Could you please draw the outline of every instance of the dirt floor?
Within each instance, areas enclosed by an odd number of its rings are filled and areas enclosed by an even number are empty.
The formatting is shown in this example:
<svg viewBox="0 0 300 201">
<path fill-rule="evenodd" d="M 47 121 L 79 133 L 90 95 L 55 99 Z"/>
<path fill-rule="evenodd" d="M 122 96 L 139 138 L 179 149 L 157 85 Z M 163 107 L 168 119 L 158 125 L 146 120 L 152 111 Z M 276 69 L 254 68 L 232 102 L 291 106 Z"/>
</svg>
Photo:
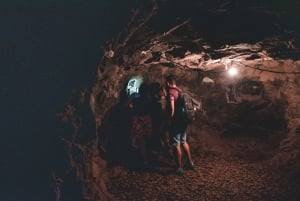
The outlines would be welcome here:
<svg viewBox="0 0 300 201">
<path fill-rule="evenodd" d="M 232 139 L 216 137 L 217 134 L 212 129 L 204 128 L 196 135 L 192 133 L 189 140 L 192 148 L 192 153 L 196 166 L 196 170 L 185 170 L 183 176 L 174 175 L 174 162 L 171 154 L 164 152 L 154 152 L 155 160 L 152 166 L 146 169 L 134 168 L 130 168 L 118 165 L 109 167 L 109 180 L 107 184 L 107 189 L 110 194 L 118 200 L 123 201 L 168 201 L 166 200 L 179 201 L 247 201 L 296 201 L 300 200 L 299 185 L 299 177 L 292 175 L 287 171 L 271 168 L 268 160 L 274 152 L 274 144 L 270 145 L 265 140 L 240 138 Z"/>
</svg>

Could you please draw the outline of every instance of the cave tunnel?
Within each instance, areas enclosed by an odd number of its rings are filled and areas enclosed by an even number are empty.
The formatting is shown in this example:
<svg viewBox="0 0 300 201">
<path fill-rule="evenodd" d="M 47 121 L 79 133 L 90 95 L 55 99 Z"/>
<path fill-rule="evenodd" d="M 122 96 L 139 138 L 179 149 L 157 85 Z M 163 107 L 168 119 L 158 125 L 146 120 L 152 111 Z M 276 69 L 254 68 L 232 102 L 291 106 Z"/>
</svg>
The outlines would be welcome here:
<svg viewBox="0 0 300 201">
<path fill-rule="evenodd" d="M 261 2 L 256 4 L 248 2 L 227 1 L 222 3 L 218 1 L 188 1 L 184 3 L 177 1 L 170 4 L 166 1 L 162 1 L 157 5 L 155 0 L 153 6 L 145 7 L 138 21 L 133 17 L 122 36 L 111 42 L 98 67 L 97 80 L 91 90 L 90 103 L 96 123 L 96 138 L 94 142 L 94 155 L 85 162 L 86 170 L 77 174 L 85 176 L 87 180 L 81 180 L 85 189 L 82 194 L 93 197 L 85 200 L 267 200 L 300 200 L 298 191 L 300 162 L 299 136 L 300 120 L 300 89 L 299 32 L 291 27 L 289 32 L 286 24 L 280 24 L 285 17 L 280 18 L 276 9 Z M 188 125 L 187 133 L 191 151 L 196 167 L 195 171 L 185 171 L 183 179 L 176 177 L 171 171 L 174 165 L 174 155 L 169 146 L 151 151 L 156 162 L 152 170 L 139 171 L 132 166 L 138 159 L 136 149 L 130 145 L 130 113 L 128 109 L 128 93 L 139 92 L 139 80 L 150 85 L 154 83 L 165 88 L 165 77 L 170 74 L 175 76 L 180 87 L 202 103 L 202 109 L 197 119 Z"/>
</svg>

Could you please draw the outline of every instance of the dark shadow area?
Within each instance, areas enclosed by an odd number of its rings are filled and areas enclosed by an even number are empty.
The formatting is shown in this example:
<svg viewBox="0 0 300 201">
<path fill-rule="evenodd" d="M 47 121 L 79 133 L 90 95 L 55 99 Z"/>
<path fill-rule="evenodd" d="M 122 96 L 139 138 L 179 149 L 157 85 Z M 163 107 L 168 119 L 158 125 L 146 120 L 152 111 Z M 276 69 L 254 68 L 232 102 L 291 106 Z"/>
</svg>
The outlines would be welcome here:
<svg viewBox="0 0 300 201">
<path fill-rule="evenodd" d="M 266 102 L 262 102 L 259 104 L 248 102 L 238 105 L 236 116 L 234 121 L 229 122 L 226 126 L 226 132 L 223 134 L 228 137 L 250 137 L 263 139 L 267 139 L 271 136 L 273 132 L 278 131 L 285 131 L 287 128 L 287 124 L 286 119 L 283 118 L 283 111 L 280 107 L 276 107 L 276 105 L 269 106 L 270 104 L 269 102 L 266 106 Z"/>
<path fill-rule="evenodd" d="M 120 99 L 119 103 L 111 108 L 106 114 L 103 121 L 102 125 L 99 129 L 100 141 L 99 147 L 102 153 L 102 157 L 106 160 L 112 165 L 120 165 L 128 167 L 131 164 L 136 160 L 136 156 L 135 151 L 130 142 L 131 130 L 131 120 L 132 116 L 131 111 L 129 107 L 130 101 L 126 93 L 125 87 L 120 94 Z"/>
<path fill-rule="evenodd" d="M 51 180 L 51 188 L 53 192 L 51 197 L 60 197 L 60 200 L 81 200 L 83 185 L 79 179 L 83 166 L 80 165 L 86 163 L 86 152 L 82 148 L 91 144 L 89 143 L 95 139 L 96 130 L 94 117 L 89 104 L 90 91 L 85 88 L 81 90 L 73 90 L 66 104 L 63 112 L 56 114 L 57 120 L 61 124 L 61 128 L 55 136 L 55 140 L 53 140 L 53 148 L 51 149 L 52 153 L 48 160 L 51 160 L 52 164 Z"/>
<path fill-rule="evenodd" d="M 132 132 L 133 118 L 134 114 L 132 108 L 132 104 L 135 100 L 136 97 L 132 96 L 128 96 L 128 90 L 125 86 L 120 95 L 120 101 L 107 112 L 104 118 L 102 125 L 99 129 L 99 142 L 98 146 L 102 154 L 103 159 L 107 161 L 109 165 L 120 165 L 127 168 L 138 170 L 140 169 L 141 158 L 137 146 L 136 148 L 132 141 Z M 151 119 L 152 134 L 147 140 L 147 150 L 149 154 L 151 166 L 165 166 L 162 161 L 158 161 L 158 154 L 163 154 L 168 155 L 169 144 L 169 140 L 167 136 L 167 128 L 165 122 L 164 109 L 165 111 L 165 101 L 161 85 L 158 83 L 149 83 L 149 105 L 145 105 L 150 112 Z M 143 110 L 144 108 L 139 108 Z"/>
</svg>

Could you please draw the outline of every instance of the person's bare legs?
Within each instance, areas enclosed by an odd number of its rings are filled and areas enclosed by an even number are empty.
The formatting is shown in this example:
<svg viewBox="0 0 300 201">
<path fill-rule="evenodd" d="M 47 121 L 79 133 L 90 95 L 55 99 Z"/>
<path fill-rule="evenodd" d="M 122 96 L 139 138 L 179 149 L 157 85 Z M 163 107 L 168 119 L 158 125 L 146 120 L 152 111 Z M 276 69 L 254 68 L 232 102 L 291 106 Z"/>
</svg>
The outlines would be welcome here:
<svg viewBox="0 0 300 201">
<path fill-rule="evenodd" d="M 191 156 L 190 147 L 188 143 L 186 142 L 182 144 L 183 148 L 188 159 L 190 165 L 193 164 L 192 157 Z"/>
<path fill-rule="evenodd" d="M 177 168 L 182 168 L 182 153 L 180 145 L 176 145 L 174 148 L 175 161 L 177 166 Z"/>
</svg>

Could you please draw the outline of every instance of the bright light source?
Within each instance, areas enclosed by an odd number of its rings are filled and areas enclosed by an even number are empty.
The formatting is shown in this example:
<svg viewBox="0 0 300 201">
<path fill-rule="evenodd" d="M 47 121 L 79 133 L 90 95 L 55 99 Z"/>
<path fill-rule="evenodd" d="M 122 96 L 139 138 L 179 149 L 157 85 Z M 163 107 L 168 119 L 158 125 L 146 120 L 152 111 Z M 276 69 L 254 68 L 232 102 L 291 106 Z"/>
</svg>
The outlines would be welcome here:
<svg viewBox="0 0 300 201">
<path fill-rule="evenodd" d="M 232 67 L 230 69 L 229 67 L 228 73 L 230 76 L 234 76 L 238 74 L 238 72 L 236 68 Z"/>
<path fill-rule="evenodd" d="M 136 76 L 132 77 L 128 82 L 127 85 L 127 93 L 130 97 L 133 93 L 138 93 L 139 91 L 140 86 L 143 82 L 143 78 L 140 76 Z"/>
</svg>

